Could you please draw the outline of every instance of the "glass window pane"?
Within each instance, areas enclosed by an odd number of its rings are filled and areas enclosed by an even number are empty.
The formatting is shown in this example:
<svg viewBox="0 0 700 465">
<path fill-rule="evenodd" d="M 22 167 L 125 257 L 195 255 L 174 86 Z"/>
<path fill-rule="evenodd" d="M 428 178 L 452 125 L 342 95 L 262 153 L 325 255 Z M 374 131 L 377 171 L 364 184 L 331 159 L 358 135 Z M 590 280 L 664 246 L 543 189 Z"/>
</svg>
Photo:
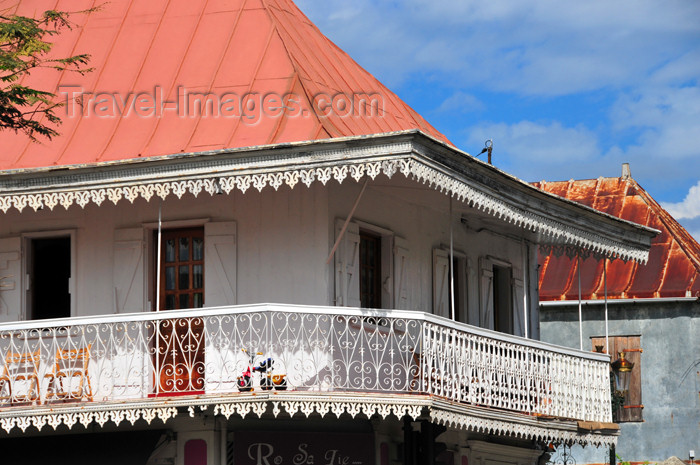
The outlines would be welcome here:
<svg viewBox="0 0 700 465">
<path fill-rule="evenodd" d="M 179 285 L 178 290 L 184 290 L 189 289 L 189 265 L 180 265 L 179 268 Z"/>
<path fill-rule="evenodd" d="M 190 308 L 189 301 L 189 295 L 187 294 L 181 294 L 179 297 L 180 305 L 179 309 L 185 309 Z"/>
<path fill-rule="evenodd" d="M 193 260 L 198 261 L 203 260 L 203 239 L 201 238 L 193 238 L 192 241 L 193 256 Z"/>
<path fill-rule="evenodd" d="M 201 265 L 194 265 L 193 268 L 193 283 L 192 285 L 193 289 L 201 289 L 203 286 L 203 266 Z"/>
<path fill-rule="evenodd" d="M 175 260 L 175 240 L 173 239 L 169 239 L 165 241 L 165 261 L 168 262 L 174 262 Z"/>
<path fill-rule="evenodd" d="M 194 301 L 193 308 L 202 308 L 203 306 L 203 294 L 201 293 L 195 293 L 193 297 L 194 297 Z"/>
<path fill-rule="evenodd" d="M 175 309 L 175 304 L 176 302 L 175 295 L 171 294 L 167 295 L 166 294 L 165 303 L 165 308 L 166 310 L 170 310 Z"/>
<path fill-rule="evenodd" d="M 179 240 L 179 261 L 189 261 L 189 237 L 181 237 Z"/>
<path fill-rule="evenodd" d="M 175 290 L 175 267 L 170 266 L 165 268 L 165 289 L 168 290 Z"/>
</svg>

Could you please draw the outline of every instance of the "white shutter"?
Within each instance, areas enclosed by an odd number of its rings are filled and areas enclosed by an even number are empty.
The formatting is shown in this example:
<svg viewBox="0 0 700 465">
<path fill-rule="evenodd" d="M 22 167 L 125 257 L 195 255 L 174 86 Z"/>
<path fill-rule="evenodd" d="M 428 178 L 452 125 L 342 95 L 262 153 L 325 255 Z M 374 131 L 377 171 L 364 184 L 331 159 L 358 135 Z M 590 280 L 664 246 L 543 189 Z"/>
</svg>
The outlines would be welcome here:
<svg viewBox="0 0 700 465">
<path fill-rule="evenodd" d="M 237 269 L 236 222 L 216 222 L 214 223 L 206 223 L 204 229 L 205 257 L 205 294 L 204 303 L 206 307 L 236 305 Z"/>
<path fill-rule="evenodd" d="M 514 278 L 513 280 L 513 294 L 512 292 L 513 303 L 512 307 L 513 311 L 513 334 L 517 336 L 524 336 L 525 333 L 524 328 L 524 285 L 522 279 Z"/>
<path fill-rule="evenodd" d="M 361 306 L 360 295 L 359 270 L 359 255 L 360 241 L 359 226 L 355 223 L 350 222 L 335 253 L 335 290 L 336 306 L 357 307 Z M 341 231 L 343 223 L 341 220 L 336 220 L 336 241 Z"/>
<path fill-rule="evenodd" d="M 447 251 L 440 249 L 433 249 L 433 313 L 450 319 L 450 301 L 449 292 L 450 278 L 449 255 Z"/>
<path fill-rule="evenodd" d="M 15 319 L 19 319 L 21 312 L 21 238 L 19 237 L 8 238 L 0 239 L 0 315 L 12 315 Z"/>
<path fill-rule="evenodd" d="M 485 328 L 494 329 L 494 321 L 493 282 L 493 266 L 490 260 L 483 258 L 481 259 L 480 280 L 480 322 L 479 326 Z"/>
<path fill-rule="evenodd" d="M 408 293 L 409 259 L 408 242 L 404 239 L 395 237 L 393 255 L 394 265 L 393 269 L 394 275 L 394 308 L 405 310 L 410 309 L 410 305 Z"/>
<path fill-rule="evenodd" d="M 146 282 L 144 272 L 144 229 L 140 228 L 115 230 L 113 249 L 114 254 L 113 267 L 114 291 L 114 313 L 142 312 L 145 308 L 145 294 Z"/>
</svg>

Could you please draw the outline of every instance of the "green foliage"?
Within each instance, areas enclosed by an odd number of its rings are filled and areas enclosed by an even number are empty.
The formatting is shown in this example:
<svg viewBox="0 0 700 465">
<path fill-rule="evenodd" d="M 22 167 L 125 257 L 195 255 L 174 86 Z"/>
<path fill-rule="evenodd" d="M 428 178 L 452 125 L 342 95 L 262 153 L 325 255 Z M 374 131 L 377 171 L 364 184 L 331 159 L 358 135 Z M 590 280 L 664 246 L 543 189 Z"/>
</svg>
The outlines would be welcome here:
<svg viewBox="0 0 700 465">
<path fill-rule="evenodd" d="M 83 74 L 93 70 L 87 67 L 90 57 L 86 54 L 81 54 L 58 58 L 48 57 L 53 45 L 51 39 L 63 30 L 70 29 L 75 25 L 70 21 L 71 15 L 90 13 L 96 9 L 74 12 L 66 12 L 51 10 L 46 11 L 38 18 L 0 14 L 0 130 L 9 129 L 17 132 L 22 131 L 35 141 L 38 135 L 50 139 L 59 133 L 53 128 L 62 122 L 55 112 L 63 103 L 54 101 L 56 96 L 51 92 L 22 85 L 22 79 L 37 68 L 48 68 L 60 71 L 71 71 Z"/>
</svg>

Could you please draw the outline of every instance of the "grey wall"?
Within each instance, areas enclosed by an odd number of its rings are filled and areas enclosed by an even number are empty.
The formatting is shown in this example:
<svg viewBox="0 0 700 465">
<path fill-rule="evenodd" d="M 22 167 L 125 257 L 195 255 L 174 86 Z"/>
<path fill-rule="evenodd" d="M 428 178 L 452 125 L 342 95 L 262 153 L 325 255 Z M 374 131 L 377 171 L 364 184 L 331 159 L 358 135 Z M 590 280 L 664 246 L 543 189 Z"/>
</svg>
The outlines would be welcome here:
<svg viewBox="0 0 700 465">
<path fill-rule="evenodd" d="M 692 301 L 609 304 L 609 332 L 610 336 L 641 335 L 641 363 L 643 415 L 644 423 L 622 423 L 617 452 L 622 459 L 632 461 L 662 461 L 673 455 L 687 461 L 689 449 L 700 453 L 700 303 Z M 578 304 L 563 307 L 541 306 L 540 317 L 542 341 L 578 348 L 579 338 Z M 584 305 L 583 314 L 584 349 L 591 350 L 590 337 L 605 335 L 603 305 Z M 589 447 L 584 449 L 578 448 L 573 451 L 577 463 L 605 463 L 607 459 L 607 450 Z"/>
</svg>

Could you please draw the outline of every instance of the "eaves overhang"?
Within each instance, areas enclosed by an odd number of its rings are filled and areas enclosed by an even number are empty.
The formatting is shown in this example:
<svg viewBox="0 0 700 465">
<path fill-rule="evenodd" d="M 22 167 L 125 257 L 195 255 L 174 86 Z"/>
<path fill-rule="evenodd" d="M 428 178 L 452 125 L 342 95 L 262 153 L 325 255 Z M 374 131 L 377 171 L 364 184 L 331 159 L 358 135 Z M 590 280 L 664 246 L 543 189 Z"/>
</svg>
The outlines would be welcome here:
<svg viewBox="0 0 700 465">
<path fill-rule="evenodd" d="M 76 204 L 83 208 L 89 204 L 118 203 L 126 200 L 132 203 L 139 198 L 149 201 L 174 196 L 229 193 L 235 189 L 244 193 L 250 189 L 262 190 L 269 187 L 277 190 L 283 185 L 293 188 L 302 183 L 308 187 L 317 181 L 325 185 L 333 180 L 340 183 L 351 177 L 357 182 L 367 177 L 373 180 L 380 175 L 391 177 L 398 174 L 425 184 L 487 214 L 537 234 L 539 244 L 585 250 L 597 256 L 647 262 L 651 240 L 659 231 L 616 218 L 540 190 L 498 169 L 417 130 L 394 133 L 172 155 L 135 160 L 5 171 L 0 172 L 0 211 L 53 208 L 60 206 L 67 209 Z"/>
</svg>

